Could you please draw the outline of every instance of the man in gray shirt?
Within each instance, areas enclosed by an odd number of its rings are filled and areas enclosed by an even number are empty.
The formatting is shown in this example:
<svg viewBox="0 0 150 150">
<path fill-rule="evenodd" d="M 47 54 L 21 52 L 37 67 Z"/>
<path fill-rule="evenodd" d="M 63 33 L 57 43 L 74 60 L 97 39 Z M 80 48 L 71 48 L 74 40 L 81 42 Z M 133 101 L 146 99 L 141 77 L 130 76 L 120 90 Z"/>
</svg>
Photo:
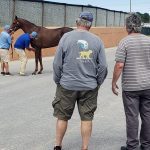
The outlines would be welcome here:
<svg viewBox="0 0 150 150">
<path fill-rule="evenodd" d="M 89 32 L 89 30 L 92 24 L 93 18 L 92 13 L 88 12 L 82 12 L 79 17 L 76 21 L 77 29 L 65 34 L 60 41 L 57 49 L 53 64 L 54 76 L 54 80 L 57 85 L 56 94 L 55 99 L 52 104 L 54 108 L 54 117 L 58 118 L 56 126 L 56 138 L 54 150 L 62 150 L 62 141 L 65 134 L 67 128 L 68 120 L 71 119 L 76 102 L 78 107 L 78 108 L 81 119 L 81 124 L 82 146 L 82 150 L 87 150 L 90 137 L 92 129 L 92 120 L 94 116 L 94 113 L 97 107 L 97 98 L 99 86 L 101 85 L 106 77 L 107 73 L 107 67 L 105 55 L 104 48 L 103 44 L 99 37 Z"/>
<path fill-rule="evenodd" d="M 116 83 L 122 71 L 122 94 L 125 112 L 126 117 L 127 135 L 127 146 L 122 146 L 120 150 L 139 150 L 139 140 L 138 136 L 139 122 L 138 118 L 140 113 L 142 123 L 140 133 L 140 138 L 141 150 L 150 150 L 150 38 L 140 33 L 141 29 L 141 21 L 140 17 L 135 14 L 131 14 L 126 20 L 126 28 L 129 35 L 122 40 L 121 41 L 117 49 L 116 56 L 116 61 L 112 83 L 112 90 L 114 94 L 118 95 L 117 89 L 118 87 Z"/>
</svg>

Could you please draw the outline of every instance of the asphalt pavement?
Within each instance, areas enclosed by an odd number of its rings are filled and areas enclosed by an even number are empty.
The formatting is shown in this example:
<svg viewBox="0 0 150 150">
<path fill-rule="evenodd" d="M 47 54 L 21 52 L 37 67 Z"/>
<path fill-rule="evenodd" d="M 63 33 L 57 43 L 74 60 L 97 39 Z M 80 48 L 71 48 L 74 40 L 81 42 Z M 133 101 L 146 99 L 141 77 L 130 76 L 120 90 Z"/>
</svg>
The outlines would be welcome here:
<svg viewBox="0 0 150 150">
<path fill-rule="evenodd" d="M 31 75 L 34 70 L 34 59 L 28 60 L 26 72 L 27 72 L 27 76 L 19 76 L 18 74 L 20 63 L 19 61 L 10 62 L 10 71 L 14 76 L 4 76 L 0 75 L 0 150 L 53 150 L 55 131 L 55 126 L 56 120 L 53 116 L 53 109 L 51 105 L 54 98 L 56 85 L 53 80 L 53 72 L 52 67 L 53 57 L 47 57 L 43 59 L 44 69 L 43 74 L 39 75 Z M 126 136 L 125 129 L 125 119 L 123 105 L 121 97 L 121 88 L 119 91 L 119 96 L 114 96 L 111 90 L 111 86 L 112 74 L 115 61 L 114 62 L 115 52 L 115 48 L 106 48 L 106 54 L 108 65 L 109 73 L 104 83 L 101 87 L 99 91 L 98 102 L 98 107 L 95 113 L 95 117 L 93 121 L 93 130 L 91 139 L 89 147 L 89 150 L 119 150 L 121 145 L 125 145 Z M 73 115 L 69 123 L 68 129 L 63 143 L 63 150 L 80 150 L 81 145 L 80 128 L 80 121 L 79 114 L 76 108 Z"/>
</svg>

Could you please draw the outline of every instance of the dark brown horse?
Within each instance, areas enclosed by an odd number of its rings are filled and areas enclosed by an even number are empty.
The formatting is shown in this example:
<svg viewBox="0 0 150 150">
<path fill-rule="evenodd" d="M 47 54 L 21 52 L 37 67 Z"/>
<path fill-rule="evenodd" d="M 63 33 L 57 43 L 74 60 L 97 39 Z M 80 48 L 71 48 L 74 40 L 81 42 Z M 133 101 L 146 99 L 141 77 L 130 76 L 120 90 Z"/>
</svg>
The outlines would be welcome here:
<svg viewBox="0 0 150 150">
<path fill-rule="evenodd" d="M 11 30 L 15 32 L 16 31 L 19 29 L 21 29 L 26 33 L 31 33 L 33 31 L 37 32 L 38 34 L 37 38 L 31 41 L 31 45 L 34 49 L 35 47 L 35 71 L 31 74 L 36 74 L 38 72 L 38 74 L 41 74 L 43 69 L 42 58 L 41 49 L 44 48 L 48 48 L 57 46 L 62 36 L 67 32 L 69 32 L 73 30 L 72 28 L 66 27 L 59 28 L 53 29 L 48 29 L 44 27 L 38 26 L 24 19 L 20 18 L 19 18 L 16 16 L 11 26 Z M 38 60 L 40 64 L 40 68 L 39 73 L 38 71 Z"/>
</svg>

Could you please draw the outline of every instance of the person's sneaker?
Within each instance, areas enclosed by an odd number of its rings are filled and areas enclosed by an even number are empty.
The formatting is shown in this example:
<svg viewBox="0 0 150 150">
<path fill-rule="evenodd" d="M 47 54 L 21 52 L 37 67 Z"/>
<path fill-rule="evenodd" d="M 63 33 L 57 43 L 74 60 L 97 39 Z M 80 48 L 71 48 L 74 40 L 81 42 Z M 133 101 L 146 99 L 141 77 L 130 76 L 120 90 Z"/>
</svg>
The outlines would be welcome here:
<svg viewBox="0 0 150 150">
<path fill-rule="evenodd" d="M 8 76 L 13 75 L 9 72 L 6 72 L 5 75 Z"/>
<path fill-rule="evenodd" d="M 140 149 L 141 150 L 150 150 L 148 147 L 148 149 L 143 147 L 141 144 Z"/>
<path fill-rule="evenodd" d="M 1 72 L 2 75 L 5 75 L 5 72 Z"/>
<path fill-rule="evenodd" d="M 119 150 L 128 150 L 126 146 L 121 146 L 121 149 Z"/>
<path fill-rule="evenodd" d="M 61 147 L 62 146 L 56 146 L 55 145 L 54 150 L 62 150 Z"/>
</svg>

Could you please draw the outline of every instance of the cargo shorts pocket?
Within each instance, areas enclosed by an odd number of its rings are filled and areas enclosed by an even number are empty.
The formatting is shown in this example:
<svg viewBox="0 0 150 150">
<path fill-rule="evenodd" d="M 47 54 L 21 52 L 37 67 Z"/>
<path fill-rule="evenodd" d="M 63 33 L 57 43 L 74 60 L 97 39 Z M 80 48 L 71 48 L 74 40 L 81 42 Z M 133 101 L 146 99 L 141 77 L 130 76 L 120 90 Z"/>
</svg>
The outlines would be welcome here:
<svg viewBox="0 0 150 150">
<path fill-rule="evenodd" d="M 59 98 L 54 98 L 54 101 L 52 103 L 53 108 L 55 108 L 56 105 L 59 104 L 60 100 Z"/>
<path fill-rule="evenodd" d="M 97 103 L 93 102 L 91 103 L 87 102 L 87 106 L 92 113 L 94 113 L 96 111 L 97 107 Z"/>
</svg>

